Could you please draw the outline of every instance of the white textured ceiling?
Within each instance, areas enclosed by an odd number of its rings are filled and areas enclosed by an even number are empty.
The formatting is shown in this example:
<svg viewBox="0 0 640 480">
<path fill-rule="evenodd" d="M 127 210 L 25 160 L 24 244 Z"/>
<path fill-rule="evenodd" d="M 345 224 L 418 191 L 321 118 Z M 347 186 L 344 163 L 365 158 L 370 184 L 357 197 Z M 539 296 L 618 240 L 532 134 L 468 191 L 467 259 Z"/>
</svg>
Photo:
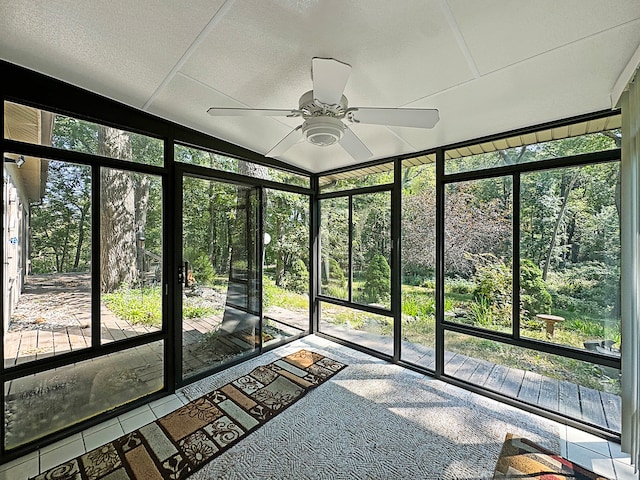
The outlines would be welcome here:
<svg viewBox="0 0 640 480">
<path fill-rule="evenodd" d="M 0 57 L 264 154 L 301 121 L 297 119 L 261 117 L 210 117 L 205 111 L 210 107 L 297 108 L 300 95 L 311 88 L 310 68 L 312 56 L 333 57 L 354 67 L 345 90 L 350 106 L 439 108 L 441 121 L 431 130 L 354 124 L 350 127 L 378 158 L 413 152 L 612 107 L 611 96 L 614 85 L 640 45 L 640 0 L 351 0 L 173 0 L 112 0 L 105 2 L 66 0 L 0 0 Z M 338 145 L 323 148 L 299 142 L 279 159 L 315 172 L 353 164 L 354 160 Z"/>
</svg>

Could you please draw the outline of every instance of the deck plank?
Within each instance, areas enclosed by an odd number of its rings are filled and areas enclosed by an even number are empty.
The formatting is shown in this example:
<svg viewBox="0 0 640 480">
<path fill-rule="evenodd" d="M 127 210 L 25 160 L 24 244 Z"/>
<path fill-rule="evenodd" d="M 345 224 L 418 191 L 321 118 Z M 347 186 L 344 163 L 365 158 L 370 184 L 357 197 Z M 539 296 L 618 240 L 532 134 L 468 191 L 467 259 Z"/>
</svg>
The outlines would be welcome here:
<svg viewBox="0 0 640 480">
<path fill-rule="evenodd" d="M 449 359 L 445 359 L 444 373 L 449 376 L 454 376 L 455 373 L 466 359 L 467 357 L 463 355 L 456 353 L 452 353 Z M 447 352 L 445 352 L 445 357 L 446 357 Z"/>
<path fill-rule="evenodd" d="M 36 350 L 36 360 L 50 357 L 54 355 L 54 334 L 53 329 L 42 329 L 38 330 Z"/>
<path fill-rule="evenodd" d="M 621 432 L 621 397 L 607 392 L 600 392 L 601 399 L 608 427 L 612 430 L 617 432 Z"/>
<path fill-rule="evenodd" d="M 476 369 L 470 377 L 469 382 L 480 386 L 484 385 L 492 371 L 494 364 L 485 360 L 478 359 L 478 365 Z"/>
<path fill-rule="evenodd" d="M 62 353 L 68 352 L 72 350 L 71 343 L 68 332 L 68 327 L 63 328 L 57 328 L 52 331 L 53 335 L 53 352 L 55 356 Z"/>
<path fill-rule="evenodd" d="M 463 381 L 469 381 L 469 380 L 479 365 L 479 361 L 471 357 L 467 357 L 467 358 L 462 364 L 455 374 L 456 378 L 457 378 Z"/>
<path fill-rule="evenodd" d="M 579 386 L 579 390 L 581 402 L 582 415 L 582 419 L 591 423 L 601 426 L 607 427 L 607 423 L 605 418 L 604 409 L 599 392 L 595 390 L 581 386 Z"/>
<path fill-rule="evenodd" d="M 517 398 L 525 402 L 532 404 L 537 404 L 540 392 L 542 380 L 542 376 L 534 372 L 526 371 L 524 375 L 521 387 Z"/>
<path fill-rule="evenodd" d="M 508 374 L 509 368 L 502 365 L 496 364 L 491 371 L 484 385 L 485 388 L 498 392 L 499 392 Z"/>
<path fill-rule="evenodd" d="M 10 367 L 15 365 L 20 345 L 21 335 L 15 334 L 5 334 L 4 341 L 4 364 L 5 368 Z"/>
<path fill-rule="evenodd" d="M 20 344 L 16 361 L 16 365 L 26 363 L 35 359 L 35 351 L 37 343 L 37 337 L 38 333 L 37 330 L 29 330 L 22 332 Z"/>
<path fill-rule="evenodd" d="M 539 406 L 555 411 L 557 411 L 559 407 L 559 384 L 558 380 L 543 376 L 538 401 Z"/>
<path fill-rule="evenodd" d="M 524 377 L 525 371 L 518 369 L 510 368 L 501 387 L 499 392 L 505 395 L 513 398 L 517 398 L 522 382 Z"/>
<path fill-rule="evenodd" d="M 559 412 L 573 418 L 580 419 L 581 415 L 580 399 L 577 385 L 566 381 L 559 381 Z"/>
</svg>

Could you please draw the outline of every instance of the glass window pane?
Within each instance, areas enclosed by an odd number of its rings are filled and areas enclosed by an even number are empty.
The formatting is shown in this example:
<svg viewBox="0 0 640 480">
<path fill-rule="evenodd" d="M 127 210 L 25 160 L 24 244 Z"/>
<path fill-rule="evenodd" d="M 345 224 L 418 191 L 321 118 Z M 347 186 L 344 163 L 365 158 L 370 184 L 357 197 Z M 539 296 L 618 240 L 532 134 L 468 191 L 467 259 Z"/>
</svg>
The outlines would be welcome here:
<svg viewBox="0 0 640 480">
<path fill-rule="evenodd" d="M 163 342 L 155 342 L 124 351 L 5 382 L 5 403 L 4 407 L 5 429 L 4 445 L 6 449 L 11 449 L 85 420 L 89 418 L 160 390 L 164 387 Z"/>
<path fill-rule="evenodd" d="M 393 318 L 324 302 L 320 302 L 320 320 L 319 331 L 391 356 L 393 355 Z"/>
<path fill-rule="evenodd" d="M 521 305 L 521 336 L 551 342 L 620 357 L 620 202 L 619 197 L 620 177 L 619 162 L 607 163 L 529 173 L 521 176 L 521 257 L 520 261 Z"/>
<path fill-rule="evenodd" d="M 101 202 L 100 209 L 100 277 L 102 303 L 101 312 L 101 344 L 130 337 L 158 331 L 162 328 L 162 184 L 160 177 L 141 173 L 105 168 L 100 169 Z"/>
<path fill-rule="evenodd" d="M 162 166 L 164 162 L 164 142 L 160 139 L 103 125 L 10 102 L 4 101 L 5 119 L 5 138 L 35 144 L 101 156 L 149 165 Z"/>
<path fill-rule="evenodd" d="M 445 194 L 445 320 L 471 325 L 496 331 L 511 332 L 512 318 L 512 178 L 511 176 L 447 184 Z"/>
<path fill-rule="evenodd" d="M 436 212 L 435 203 L 436 194 L 435 163 L 413 166 L 409 163 L 403 161 L 403 176 L 406 180 L 403 185 L 402 198 L 402 335 L 401 359 L 406 361 L 430 368 L 434 368 L 435 328 L 435 245 L 436 240 L 435 221 Z"/>
<path fill-rule="evenodd" d="M 310 188 L 310 177 L 251 162 L 225 156 L 220 154 L 181 145 L 176 145 L 174 151 L 175 161 L 186 163 L 239 174 L 251 177 L 263 179 L 286 184 Z"/>
<path fill-rule="evenodd" d="M 620 370 L 577 360 L 449 331 L 445 331 L 445 374 L 502 394 L 567 416 L 582 421 L 588 422 L 619 433 L 621 428 Z"/>
<path fill-rule="evenodd" d="M 309 329 L 309 196 L 268 189 L 265 192 L 266 203 L 263 293 L 263 340 L 265 345 Z"/>
<path fill-rule="evenodd" d="M 348 299 L 349 254 L 349 197 L 338 197 L 320 200 L 321 214 L 321 252 L 320 256 L 321 262 L 320 269 L 321 279 L 319 291 L 323 295 L 344 299 Z"/>
<path fill-rule="evenodd" d="M 391 195 L 389 191 L 358 195 L 353 196 L 352 233 L 353 237 L 352 246 L 352 261 L 353 275 L 352 298 L 354 302 L 378 306 L 378 307 L 390 309 L 390 297 L 391 273 L 390 269 L 391 237 Z"/>
<path fill-rule="evenodd" d="M 257 249 L 258 233 L 258 196 L 259 188 L 185 176 L 183 180 L 183 222 L 182 226 L 183 260 L 186 264 L 187 278 L 183 284 L 182 307 L 182 360 L 183 378 L 194 376 L 256 351 L 260 344 L 258 329 L 260 318 L 260 299 L 258 295 L 258 264 L 260 257 Z"/>
<path fill-rule="evenodd" d="M 558 127 L 553 129 L 511 138 L 445 151 L 445 173 L 450 174 L 496 167 L 533 162 L 588 153 L 597 152 L 620 148 L 621 144 L 621 118 L 619 114 L 608 118 L 597 119 L 566 127 Z"/>
<path fill-rule="evenodd" d="M 51 160 L 5 154 L 3 198 L 5 207 L 3 216 L 4 234 L 4 363 L 7 367 L 91 346 L 91 167 Z"/>
<path fill-rule="evenodd" d="M 378 185 L 389 184 L 394 182 L 394 162 L 362 168 L 325 176 L 319 178 L 320 189 L 321 193 L 325 193 Z"/>
</svg>

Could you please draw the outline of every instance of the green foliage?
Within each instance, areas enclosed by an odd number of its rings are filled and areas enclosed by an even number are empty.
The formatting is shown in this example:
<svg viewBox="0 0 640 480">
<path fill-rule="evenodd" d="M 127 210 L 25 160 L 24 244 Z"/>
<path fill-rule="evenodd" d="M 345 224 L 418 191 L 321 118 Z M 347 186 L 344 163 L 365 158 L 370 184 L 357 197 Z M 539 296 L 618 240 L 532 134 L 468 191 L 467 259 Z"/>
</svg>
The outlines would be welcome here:
<svg viewBox="0 0 640 480">
<path fill-rule="evenodd" d="M 384 301 L 388 299 L 390 295 L 390 278 L 391 274 L 390 267 L 385 258 L 381 255 L 375 255 L 367 268 L 365 276 L 364 295 L 367 301 L 372 302 Z"/>
<path fill-rule="evenodd" d="M 549 278 L 550 290 L 554 301 L 554 305 L 572 311 L 580 311 L 596 313 L 603 315 L 612 314 L 616 315 L 615 309 L 619 300 L 619 267 L 607 265 L 601 262 L 592 261 L 573 265 L 566 269 L 561 274 L 557 273 Z"/>
<path fill-rule="evenodd" d="M 216 277 L 216 273 L 207 255 L 202 254 L 194 258 L 188 254 L 184 256 L 189 260 L 189 267 L 193 274 L 193 276 L 198 284 L 203 285 L 211 285 L 214 281 Z M 193 252 L 191 252 L 192 256 Z"/>
<path fill-rule="evenodd" d="M 273 279 L 263 276 L 263 309 L 267 309 L 272 306 L 283 308 L 288 310 L 307 311 L 309 307 L 308 296 L 307 294 L 301 294 L 283 288 L 276 285 Z"/>
<path fill-rule="evenodd" d="M 191 319 L 214 315 L 219 313 L 216 309 L 209 307 L 195 305 L 191 305 L 185 304 L 183 307 L 183 317 Z"/>
<path fill-rule="evenodd" d="M 322 270 L 322 283 L 325 284 L 332 282 L 336 283 L 341 286 L 346 285 L 346 278 L 344 272 L 335 258 L 329 257 L 328 262 L 328 273 L 325 267 Z"/>
<path fill-rule="evenodd" d="M 476 272 L 473 278 L 476 286 L 473 292 L 474 298 L 487 300 L 488 304 L 500 307 L 510 304 L 512 295 L 512 277 L 510 268 L 497 258 L 489 254 L 488 256 L 478 257 L 480 265 L 476 265 Z"/>
<path fill-rule="evenodd" d="M 283 281 L 283 287 L 288 290 L 303 294 L 309 292 L 309 273 L 306 265 L 302 259 L 297 259 L 293 264 L 291 270 L 285 273 Z"/>
<path fill-rule="evenodd" d="M 402 314 L 418 318 L 435 317 L 435 301 L 434 296 L 429 294 L 426 292 L 407 292 L 403 291 L 402 300 Z"/>
<path fill-rule="evenodd" d="M 160 326 L 162 322 L 162 288 L 158 286 L 156 287 L 147 287 L 135 289 L 124 286 L 112 292 L 103 294 L 102 299 L 108 308 L 118 317 L 128 321 L 133 324 L 140 324 L 156 326 Z"/>
<path fill-rule="evenodd" d="M 466 294 L 470 294 L 474 292 L 476 288 L 476 286 L 474 282 L 465 279 L 463 278 L 457 277 L 449 280 L 448 277 L 445 281 L 445 292 L 449 293 Z"/>
<path fill-rule="evenodd" d="M 552 298 L 542 277 L 542 272 L 540 268 L 529 259 L 522 259 L 520 266 L 520 270 L 521 308 L 527 316 L 532 317 L 539 313 L 549 313 L 552 305 Z"/>
</svg>

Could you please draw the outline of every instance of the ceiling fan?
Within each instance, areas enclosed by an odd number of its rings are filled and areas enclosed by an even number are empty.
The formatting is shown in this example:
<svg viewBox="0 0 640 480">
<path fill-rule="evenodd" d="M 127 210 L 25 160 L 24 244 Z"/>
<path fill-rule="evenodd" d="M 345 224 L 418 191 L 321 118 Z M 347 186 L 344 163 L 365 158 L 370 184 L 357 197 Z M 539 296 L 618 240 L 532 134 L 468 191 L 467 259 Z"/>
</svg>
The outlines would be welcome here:
<svg viewBox="0 0 640 480">
<path fill-rule="evenodd" d="M 350 65 L 331 58 L 313 57 L 312 62 L 312 74 L 313 90 L 306 92 L 300 97 L 298 109 L 257 109 L 210 107 L 207 112 L 213 116 L 273 116 L 302 117 L 304 121 L 270 150 L 265 156 L 272 157 L 280 156 L 295 144 L 304 139 L 314 145 L 324 147 L 339 143 L 355 160 L 362 161 L 369 159 L 373 154 L 367 147 L 342 120 L 355 123 L 424 128 L 432 128 L 439 120 L 438 109 L 393 108 L 349 107 L 347 98 L 342 94 L 352 69 Z"/>
</svg>

